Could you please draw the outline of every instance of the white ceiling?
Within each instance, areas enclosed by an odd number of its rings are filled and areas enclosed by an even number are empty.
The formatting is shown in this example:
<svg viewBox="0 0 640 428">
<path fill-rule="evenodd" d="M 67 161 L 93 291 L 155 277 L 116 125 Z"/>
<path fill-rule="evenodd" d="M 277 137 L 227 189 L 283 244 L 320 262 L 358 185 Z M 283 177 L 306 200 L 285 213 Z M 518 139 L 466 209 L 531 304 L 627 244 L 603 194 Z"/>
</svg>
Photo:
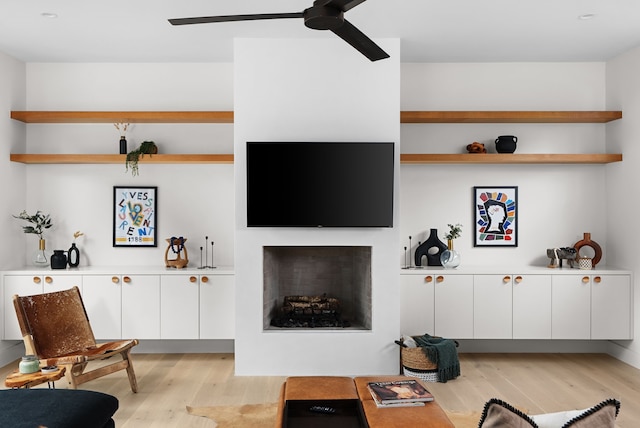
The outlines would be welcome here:
<svg viewBox="0 0 640 428">
<path fill-rule="evenodd" d="M 167 22 L 167 18 L 256 13 L 300 12 L 312 4 L 310 0 L 0 0 L 0 51 L 26 62 L 233 62 L 233 37 L 267 37 L 284 38 L 337 37 L 330 33 L 307 29 L 301 19 L 295 19 L 173 26 Z M 640 0 L 369 0 L 346 13 L 345 17 L 371 38 L 400 38 L 402 62 L 491 62 L 514 61 L 605 61 L 640 44 Z M 56 13 L 58 18 L 44 18 L 41 13 Z M 578 19 L 583 14 L 594 14 L 591 20 Z"/>
</svg>

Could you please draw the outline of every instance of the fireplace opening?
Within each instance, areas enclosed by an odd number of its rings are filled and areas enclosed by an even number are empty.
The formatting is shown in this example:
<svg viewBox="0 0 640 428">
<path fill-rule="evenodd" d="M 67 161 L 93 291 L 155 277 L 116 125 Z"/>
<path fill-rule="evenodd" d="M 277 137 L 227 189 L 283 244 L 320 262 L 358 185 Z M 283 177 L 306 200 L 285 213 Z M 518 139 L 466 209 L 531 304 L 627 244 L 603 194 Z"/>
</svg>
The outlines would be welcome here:
<svg viewBox="0 0 640 428">
<path fill-rule="evenodd" d="M 263 280 L 264 312 L 263 326 L 264 330 L 283 329 L 354 329 L 371 330 L 371 247 L 361 246 L 269 246 L 264 248 L 264 276 Z"/>
</svg>

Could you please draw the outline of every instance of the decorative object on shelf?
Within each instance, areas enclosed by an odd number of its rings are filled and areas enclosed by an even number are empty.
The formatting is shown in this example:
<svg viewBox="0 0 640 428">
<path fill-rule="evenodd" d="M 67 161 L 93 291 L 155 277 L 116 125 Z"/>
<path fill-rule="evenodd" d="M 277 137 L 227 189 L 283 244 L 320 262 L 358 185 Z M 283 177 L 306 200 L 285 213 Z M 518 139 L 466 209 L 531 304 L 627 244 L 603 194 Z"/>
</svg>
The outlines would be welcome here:
<svg viewBox="0 0 640 428">
<path fill-rule="evenodd" d="M 127 154 L 127 147 L 126 132 L 129 126 L 129 123 L 114 123 L 114 125 L 119 132 L 120 132 L 119 151 L 120 154 Z"/>
<path fill-rule="evenodd" d="M 475 142 L 471 143 L 466 146 L 466 150 L 470 153 L 487 153 L 487 149 L 485 147 L 483 143 Z"/>
<path fill-rule="evenodd" d="M 577 257 L 588 257 L 592 258 L 592 267 L 593 269 L 602 258 L 602 250 L 599 244 L 591 239 L 591 233 L 583 233 L 583 239 L 575 243 L 574 247 L 577 253 Z M 588 249 L 592 250 L 587 254 Z M 581 249 L 583 251 L 581 254 Z"/>
<path fill-rule="evenodd" d="M 517 247 L 517 232 L 518 228 L 517 217 L 517 204 L 518 186 L 496 186 L 492 187 L 482 186 L 474 186 L 475 233 L 474 246 L 490 246 Z"/>
<path fill-rule="evenodd" d="M 165 267 L 174 267 L 178 269 L 185 268 L 188 264 L 188 253 L 186 248 L 185 243 L 188 239 L 181 237 L 172 237 L 166 240 L 169 244 L 165 252 Z M 169 249 L 177 257 L 173 259 L 169 259 Z M 184 258 L 181 256 L 184 251 Z"/>
<path fill-rule="evenodd" d="M 461 234 L 462 225 L 458 223 L 454 225 L 452 224 L 448 224 L 450 231 L 444 236 L 447 240 L 447 249 L 443 251 L 440 255 L 440 262 L 444 268 L 452 269 L 458 267 L 460 263 L 460 256 L 458 252 L 453 248 L 454 239 L 458 238 Z"/>
<path fill-rule="evenodd" d="M 79 237 L 84 235 L 81 231 L 76 231 L 73 236 L 74 236 L 74 240 L 71 245 L 68 251 L 68 263 L 70 267 L 78 267 L 80 262 L 80 253 L 75 241 Z"/>
<path fill-rule="evenodd" d="M 438 238 L 437 229 L 430 229 L 430 234 L 427 240 L 419 245 L 416 250 L 414 258 L 415 258 L 415 266 L 422 266 L 422 258 L 426 257 L 428 266 L 442 266 L 441 259 L 440 259 L 442 252 L 446 250 L 447 246 Z"/>
<path fill-rule="evenodd" d="M 64 250 L 54 250 L 52 255 L 51 258 L 51 269 L 66 269 L 67 265 L 67 255 L 66 255 Z"/>
<path fill-rule="evenodd" d="M 37 266 L 47 266 L 49 263 L 49 255 L 46 251 L 46 243 L 43 237 L 44 230 L 51 228 L 53 225 L 49 214 L 45 215 L 38 210 L 35 214 L 31 215 L 27 214 L 26 210 L 24 210 L 18 215 L 13 215 L 13 217 L 29 222 L 32 225 L 23 226 L 23 233 L 32 233 L 38 235 L 39 239 L 39 244 L 38 249 L 33 256 L 33 263 Z"/>
<path fill-rule="evenodd" d="M 139 160 L 146 154 L 152 155 L 158 153 L 158 149 L 156 144 L 152 141 L 143 141 L 140 146 L 136 149 L 129 152 L 126 157 L 126 172 L 130 169 L 133 176 L 139 175 Z"/>
<path fill-rule="evenodd" d="M 157 186 L 144 187 L 113 186 L 113 247 L 157 247 L 157 228 Z"/>
<path fill-rule="evenodd" d="M 584 270 L 589 270 L 593 269 L 593 259 L 590 257 L 581 257 L 579 258 L 578 259 L 578 265 L 579 269 Z"/>
<path fill-rule="evenodd" d="M 200 265 L 199 269 L 202 269 L 215 268 L 213 261 L 214 255 L 213 257 L 214 241 L 211 241 L 211 265 L 202 265 L 202 251 L 203 247 L 200 247 Z M 208 261 L 208 236 L 205 236 L 205 263 L 209 262 Z"/>
<path fill-rule="evenodd" d="M 503 136 L 499 136 L 495 141 L 496 151 L 499 153 L 514 153 L 516 149 L 516 144 L 518 140 L 516 136 L 508 135 Z"/>
<path fill-rule="evenodd" d="M 550 259 L 550 263 L 547 267 L 551 268 L 555 268 L 557 267 L 562 268 L 563 262 L 566 259 L 568 262 L 570 267 L 573 267 L 573 263 L 576 258 L 577 251 L 572 247 L 563 247 L 561 248 L 552 248 L 546 250 L 547 257 L 551 258 Z"/>
</svg>

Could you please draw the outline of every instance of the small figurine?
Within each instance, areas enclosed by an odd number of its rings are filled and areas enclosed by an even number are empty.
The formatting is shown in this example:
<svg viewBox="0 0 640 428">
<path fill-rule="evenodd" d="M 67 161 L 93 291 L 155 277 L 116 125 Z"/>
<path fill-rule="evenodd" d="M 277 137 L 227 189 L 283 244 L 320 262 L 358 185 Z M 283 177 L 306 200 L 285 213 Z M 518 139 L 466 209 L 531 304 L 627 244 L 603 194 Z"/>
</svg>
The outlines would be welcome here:
<svg viewBox="0 0 640 428">
<path fill-rule="evenodd" d="M 169 244 L 165 252 L 165 263 L 166 267 L 174 267 L 180 269 L 186 267 L 188 263 L 188 255 L 187 250 L 184 244 L 188 239 L 181 237 L 172 237 L 166 240 Z M 169 260 L 168 255 L 170 248 L 173 253 L 177 255 L 176 259 Z M 182 258 L 181 254 L 184 250 L 184 258 Z"/>
<path fill-rule="evenodd" d="M 470 153 L 487 153 L 487 151 L 484 145 L 484 144 L 478 142 L 474 142 L 466 146 L 467 151 Z"/>
</svg>

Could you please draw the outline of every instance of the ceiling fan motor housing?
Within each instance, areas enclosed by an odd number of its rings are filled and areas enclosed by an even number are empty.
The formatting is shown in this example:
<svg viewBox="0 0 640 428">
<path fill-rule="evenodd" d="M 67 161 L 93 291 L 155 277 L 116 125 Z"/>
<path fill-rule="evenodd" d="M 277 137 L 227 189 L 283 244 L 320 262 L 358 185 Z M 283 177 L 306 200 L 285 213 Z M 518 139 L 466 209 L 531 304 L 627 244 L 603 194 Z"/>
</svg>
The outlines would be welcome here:
<svg viewBox="0 0 640 428">
<path fill-rule="evenodd" d="M 328 6 L 312 6 L 303 12 L 304 23 L 306 27 L 318 30 L 334 30 L 340 28 L 344 23 L 344 13 L 340 10 L 336 8 Z"/>
</svg>

